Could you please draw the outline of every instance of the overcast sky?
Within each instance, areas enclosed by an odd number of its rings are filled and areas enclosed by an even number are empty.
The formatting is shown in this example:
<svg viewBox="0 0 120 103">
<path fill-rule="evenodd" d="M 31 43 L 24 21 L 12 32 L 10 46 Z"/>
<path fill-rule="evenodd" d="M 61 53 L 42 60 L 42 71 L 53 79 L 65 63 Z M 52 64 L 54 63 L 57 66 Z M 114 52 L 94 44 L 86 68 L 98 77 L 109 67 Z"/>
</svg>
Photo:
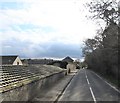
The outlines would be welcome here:
<svg viewBox="0 0 120 103">
<path fill-rule="evenodd" d="M 12 54 L 12 55 L 16 54 L 23 58 L 63 58 L 66 56 L 70 56 L 74 58 L 81 58 L 81 48 L 83 44 L 83 40 L 87 38 L 91 38 L 95 35 L 97 27 L 93 21 L 89 20 L 85 17 L 88 13 L 83 4 L 84 4 L 88 1 L 90 2 L 90 0 L 12 0 L 1 0 L 0 3 L 0 36 L 1 36 L 0 40 L 2 44 L 2 50 L 1 55 L 7 55 Z"/>
</svg>

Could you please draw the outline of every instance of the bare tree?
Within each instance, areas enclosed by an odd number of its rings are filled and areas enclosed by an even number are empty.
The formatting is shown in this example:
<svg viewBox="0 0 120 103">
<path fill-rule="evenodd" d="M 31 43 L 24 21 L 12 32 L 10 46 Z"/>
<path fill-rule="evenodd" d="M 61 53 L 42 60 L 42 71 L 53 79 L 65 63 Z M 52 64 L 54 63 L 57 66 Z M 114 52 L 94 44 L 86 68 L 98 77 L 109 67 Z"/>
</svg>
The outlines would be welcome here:
<svg viewBox="0 0 120 103">
<path fill-rule="evenodd" d="M 88 68 L 100 73 L 108 76 L 112 76 L 114 79 L 118 79 L 118 75 L 120 75 L 120 71 L 118 67 L 118 52 L 120 49 L 120 41 L 118 41 L 120 34 L 120 22 L 119 24 L 120 16 L 120 6 L 118 6 L 118 3 L 114 0 L 93 0 L 93 1 L 87 4 L 87 6 L 92 14 L 92 18 L 97 19 L 101 19 L 105 21 L 106 23 L 106 28 L 103 30 L 100 29 L 97 33 L 97 35 L 92 39 L 87 39 L 84 43 L 85 45 L 83 49 L 83 53 L 85 57 L 85 62 L 88 66 Z M 119 85 L 120 87 L 120 83 L 119 81 Z"/>
<path fill-rule="evenodd" d="M 89 7 L 89 12 L 90 12 L 94 15 L 90 16 L 94 19 L 101 19 L 105 21 L 108 26 L 111 22 L 119 23 L 118 22 L 118 16 L 119 12 L 118 7 L 118 2 L 117 4 L 116 0 L 93 0 L 92 2 L 88 3 L 87 4 L 88 9 Z"/>
</svg>

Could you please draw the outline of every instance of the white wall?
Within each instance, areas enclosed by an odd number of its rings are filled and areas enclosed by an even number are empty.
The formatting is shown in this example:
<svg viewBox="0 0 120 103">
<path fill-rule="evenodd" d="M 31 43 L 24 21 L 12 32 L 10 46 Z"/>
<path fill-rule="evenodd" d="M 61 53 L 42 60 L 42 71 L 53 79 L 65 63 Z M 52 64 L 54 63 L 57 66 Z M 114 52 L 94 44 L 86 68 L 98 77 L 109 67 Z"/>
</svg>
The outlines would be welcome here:
<svg viewBox="0 0 120 103">
<path fill-rule="evenodd" d="M 74 63 L 68 63 L 67 68 L 67 74 L 70 68 L 70 72 L 75 72 L 76 70 L 76 64 Z"/>
<path fill-rule="evenodd" d="M 20 64 L 18 65 L 23 65 L 23 64 L 19 57 L 17 57 L 13 63 L 13 65 L 17 65 L 18 62 Z"/>
</svg>

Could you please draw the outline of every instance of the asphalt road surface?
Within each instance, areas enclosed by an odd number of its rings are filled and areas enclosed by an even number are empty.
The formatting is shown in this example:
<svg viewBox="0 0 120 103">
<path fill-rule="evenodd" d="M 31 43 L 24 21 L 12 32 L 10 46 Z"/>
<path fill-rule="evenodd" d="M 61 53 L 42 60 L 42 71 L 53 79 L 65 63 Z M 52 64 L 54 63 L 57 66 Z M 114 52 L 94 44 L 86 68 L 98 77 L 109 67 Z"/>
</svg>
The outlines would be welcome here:
<svg viewBox="0 0 120 103">
<path fill-rule="evenodd" d="M 120 100 L 120 95 L 119 91 L 118 91 L 115 89 L 100 77 L 95 73 L 89 70 L 85 69 L 81 69 L 76 75 L 71 82 L 67 87 L 60 98 L 59 97 L 58 101 L 92 101 L 96 103 L 98 101 L 115 101 L 119 102 Z"/>
</svg>

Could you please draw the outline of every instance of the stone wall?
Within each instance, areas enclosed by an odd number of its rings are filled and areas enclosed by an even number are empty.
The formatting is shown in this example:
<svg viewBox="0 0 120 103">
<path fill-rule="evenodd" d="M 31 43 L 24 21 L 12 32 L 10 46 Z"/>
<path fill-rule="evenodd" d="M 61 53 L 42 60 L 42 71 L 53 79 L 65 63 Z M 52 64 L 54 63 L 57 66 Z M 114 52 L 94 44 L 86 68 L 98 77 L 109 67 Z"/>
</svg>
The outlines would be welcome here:
<svg viewBox="0 0 120 103">
<path fill-rule="evenodd" d="M 64 71 L 61 72 L 57 73 L 56 73 L 41 79 L 36 81 L 34 81 L 26 85 L 16 88 L 13 89 L 6 92 L 0 94 L 1 98 L 0 96 L 0 102 L 5 101 L 32 101 L 39 93 L 40 95 L 40 92 L 45 90 L 45 89 L 50 87 L 51 86 L 57 81 L 64 77 Z"/>
<path fill-rule="evenodd" d="M 32 100 L 39 94 L 47 88 L 51 87 L 54 84 L 59 80 L 65 76 L 65 71 L 62 69 L 61 68 L 49 65 L 36 65 L 32 66 L 9 66 L 1 67 L 0 70 L 1 77 L 0 78 L 0 102 L 5 101 L 30 101 Z"/>
</svg>

